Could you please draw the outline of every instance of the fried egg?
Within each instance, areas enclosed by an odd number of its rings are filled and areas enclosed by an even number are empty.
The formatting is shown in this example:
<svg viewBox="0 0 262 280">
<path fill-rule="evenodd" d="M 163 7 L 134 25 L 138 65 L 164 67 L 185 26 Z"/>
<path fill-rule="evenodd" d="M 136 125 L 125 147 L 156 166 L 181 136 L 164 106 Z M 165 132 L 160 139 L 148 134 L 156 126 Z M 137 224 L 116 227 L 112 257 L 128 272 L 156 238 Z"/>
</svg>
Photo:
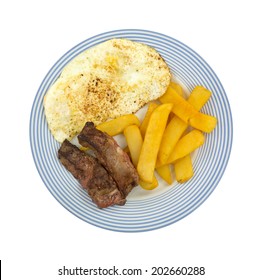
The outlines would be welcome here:
<svg viewBox="0 0 262 280">
<path fill-rule="evenodd" d="M 66 139 L 71 139 L 79 133 L 87 121 L 92 121 L 96 125 L 109 119 L 115 118 L 119 116 L 136 112 L 147 103 L 158 98 L 164 94 L 170 82 L 171 76 L 169 68 L 158 52 L 154 49 L 144 44 L 125 39 L 112 39 L 84 51 L 67 64 L 62 71 L 60 76 L 47 92 L 44 98 L 44 106 L 47 123 L 52 134 L 58 142 L 62 142 Z"/>
</svg>

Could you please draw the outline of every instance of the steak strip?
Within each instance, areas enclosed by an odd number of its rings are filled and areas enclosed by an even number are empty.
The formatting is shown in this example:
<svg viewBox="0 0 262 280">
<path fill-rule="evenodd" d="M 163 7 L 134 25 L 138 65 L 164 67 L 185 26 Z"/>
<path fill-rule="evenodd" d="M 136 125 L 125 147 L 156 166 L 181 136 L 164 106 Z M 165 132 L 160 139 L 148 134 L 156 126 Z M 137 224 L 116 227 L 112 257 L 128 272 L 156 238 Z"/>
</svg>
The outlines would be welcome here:
<svg viewBox="0 0 262 280">
<path fill-rule="evenodd" d="M 125 198 L 119 190 L 116 183 L 112 177 L 108 173 L 104 167 L 92 156 L 87 154 L 79 149 L 74 145 L 69 142 L 70 141 L 65 140 L 62 144 L 58 152 L 58 156 L 61 162 L 65 167 L 79 182 L 84 189 L 86 189 L 93 202 L 100 208 L 104 208 L 116 204 L 121 205 L 125 205 Z"/>
<path fill-rule="evenodd" d="M 87 122 L 82 130 L 78 136 L 79 143 L 83 146 L 92 148 L 98 160 L 106 169 L 116 182 L 120 191 L 126 197 L 133 188 L 138 185 L 139 178 L 136 170 L 131 162 L 129 157 L 119 146 L 116 141 L 112 137 L 105 133 L 99 130 L 97 130 L 92 122 Z"/>
</svg>

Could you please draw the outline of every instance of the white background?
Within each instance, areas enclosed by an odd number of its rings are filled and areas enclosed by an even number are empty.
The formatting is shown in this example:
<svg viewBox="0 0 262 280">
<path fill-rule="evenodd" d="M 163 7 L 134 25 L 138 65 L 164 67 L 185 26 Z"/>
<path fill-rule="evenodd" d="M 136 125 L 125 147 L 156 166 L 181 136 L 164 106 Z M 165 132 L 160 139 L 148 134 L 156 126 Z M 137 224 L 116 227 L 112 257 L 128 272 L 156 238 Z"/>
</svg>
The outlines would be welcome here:
<svg viewBox="0 0 262 280">
<path fill-rule="evenodd" d="M 134 0 L 126 1 L 32 1 L 2 1 L 0 6 L 1 50 L 0 54 L 1 80 L 0 94 L 1 148 L 0 158 L 1 166 L 0 209 L 0 258 L 2 262 L 2 280 L 28 279 L 78 279 L 77 277 L 58 276 L 56 271 L 64 265 L 73 268 L 77 266 L 95 268 L 99 266 L 108 268 L 112 266 L 148 269 L 153 266 L 205 266 L 207 275 L 180 279 L 262 279 L 261 266 L 262 254 L 261 230 L 262 196 L 261 132 L 261 75 L 262 55 L 261 30 L 262 22 L 259 1 L 138 1 Z M 206 202 L 190 215 L 173 225 L 154 231 L 142 233 L 117 233 L 94 227 L 82 221 L 63 208 L 52 196 L 41 181 L 33 162 L 29 141 L 29 120 L 31 107 L 37 90 L 43 78 L 54 63 L 67 51 L 80 42 L 98 33 L 123 28 L 139 28 L 160 32 L 178 39 L 193 49 L 204 58 L 217 74 L 225 89 L 231 105 L 234 124 L 234 137 L 231 157 L 225 173 L 218 186 Z M 174 277 L 160 276 L 155 279 L 177 279 Z M 148 275 L 136 279 L 152 279 Z M 86 276 L 79 279 L 91 279 Z M 107 279 L 96 277 L 92 279 Z"/>
</svg>

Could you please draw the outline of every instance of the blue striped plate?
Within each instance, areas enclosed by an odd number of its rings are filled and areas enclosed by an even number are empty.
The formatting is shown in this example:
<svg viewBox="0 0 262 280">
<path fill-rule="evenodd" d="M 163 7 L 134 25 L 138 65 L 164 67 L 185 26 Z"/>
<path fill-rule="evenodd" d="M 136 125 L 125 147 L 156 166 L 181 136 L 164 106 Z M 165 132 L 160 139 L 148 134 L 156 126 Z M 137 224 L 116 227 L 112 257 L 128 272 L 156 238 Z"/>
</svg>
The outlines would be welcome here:
<svg viewBox="0 0 262 280">
<path fill-rule="evenodd" d="M 207 63 L 192 49 L 175 39 L 159 33 L 143 30 L 128 29 L 107 32 L 90 38 L 77 45 L 61 57 L 49 71 L 40 86 L 33 103 L 30 121 L 30 138 L 32 154 L 38 171 L 45 185 L 58 202 L 79 218 L 93 225 L 109 230 L 125 232 L 139 232 L 153 230 L 172 224 L 185 217 L 202 204 L 209 196 L 218 184 L 225 170 L 230 155 L 233 133 L 232 117 L 228 100 L 225 92 L 217 76 Z M 137 187 L 135 191 L 131 193 L 125 206 L 116 206 L 101 210 L 96 207 L 86 193 L 79 185 L 77 181 L 62 167 L 57 158 L 57 154 L 60 144 L 55 141 L 49 131 L 43 110 L 43 98 L 48 89 L 59 76 L 65 65 L 82 51 L 112 38 L 125 38 L 150 45 L 158 51 L 166 61 L 177 80 L 190 92 L 196 85 L 203 85 L 212 91 L 213 95 L 202 111 L 217 117 L 218 124 L 214 131 L 206 136 L 206 142 L 194 156 L 193 161 L 195 176 L 185 184 L 174 183 L 171 187 L 166 186 L 161 182 L 161 186 L 153 191 L 144 191 Z"/>
</svg>

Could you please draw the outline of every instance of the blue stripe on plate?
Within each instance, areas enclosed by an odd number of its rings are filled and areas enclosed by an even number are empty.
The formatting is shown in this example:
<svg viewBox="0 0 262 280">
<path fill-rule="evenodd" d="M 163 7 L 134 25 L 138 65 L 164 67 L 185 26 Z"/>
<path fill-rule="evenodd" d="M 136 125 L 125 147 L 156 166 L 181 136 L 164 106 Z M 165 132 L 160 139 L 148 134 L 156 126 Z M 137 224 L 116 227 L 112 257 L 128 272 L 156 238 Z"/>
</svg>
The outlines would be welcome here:
<svg viewBox="0 0 262 280">
<path fill-rule="evenodd" d="M 31 112 L 29 132 L 32 153 L 36 167 L 45 185 L 58 202 L 69 211 L 84 221 L 96 226 L 109 230 L 125 232 L 137 232 L 153 230 L 170 225 L 187 216 L 204 202 L 217 186 L 224 172 L 228 162 L 232 145 L 233 131 L 232 117 L 229 103 L 224 89 L 217 76 L 208 64 L 194 51 L 180 41 L 160 33 L 145 30 L 129 29 L 123 29 L 104 33 L 92 37 L 82 42 L 63 55 L 54 65 L 47 74 L 40 86 L 34 100 Z M 170 68 L 173 75 L 190 91 L 197 85 L 200 84 L 210 89 L 213 94 L 209 102 L 204 107 L 202 111 L 217 117 L 218 125 L 212 133 L 206 135 L 206 143 L 200 148 L 195 157 L 193 162 L 195 177 L 183 185 L 176 183 L 165 191 L 157 196 L 145 199 L 133 200 L 128 200 L 125 206 L 115 206 L 107 209 L 99 210 L 72 176 L 61 165 L 57 158 L 57 151 L 60 145 L 53 138 L 48 129 L 44 114 L 43 103 L 43 98 L 47 90 L 59 76 L 62 70 L 68 62 L 83 51 L 89 48 L 112 38 L 125 38 L 150 45 L 157 50 L 166 61 Z"/>
</svg>

